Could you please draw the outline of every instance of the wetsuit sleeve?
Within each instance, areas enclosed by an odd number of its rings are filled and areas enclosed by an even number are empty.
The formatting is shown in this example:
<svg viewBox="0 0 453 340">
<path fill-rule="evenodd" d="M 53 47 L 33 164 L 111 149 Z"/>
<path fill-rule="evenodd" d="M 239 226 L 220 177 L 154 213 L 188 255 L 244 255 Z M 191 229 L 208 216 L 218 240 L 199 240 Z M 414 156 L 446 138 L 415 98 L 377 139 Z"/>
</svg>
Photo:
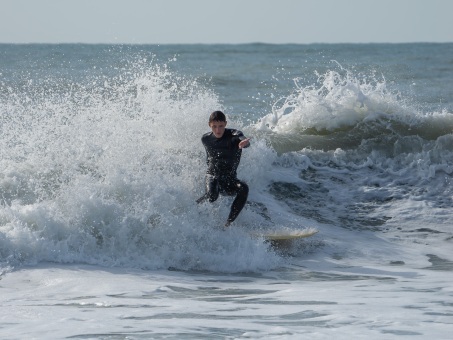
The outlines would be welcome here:
<svg viewBox="0 0 453 340">
<path fill-rule="evenodd" d="M 237 142 L 237 146 L 240 142 L 241 141 L 246 139 L 248 138 L 244 136 L 242 132 L 242 131 L 237 130 L 232 134 L 236 136 L 234 137 L 237 137 L 238 141 Z M 250 145 L 250 141 L 249 144 L 245 147 L 243 148 L 248 148 Z"/>
</svg>

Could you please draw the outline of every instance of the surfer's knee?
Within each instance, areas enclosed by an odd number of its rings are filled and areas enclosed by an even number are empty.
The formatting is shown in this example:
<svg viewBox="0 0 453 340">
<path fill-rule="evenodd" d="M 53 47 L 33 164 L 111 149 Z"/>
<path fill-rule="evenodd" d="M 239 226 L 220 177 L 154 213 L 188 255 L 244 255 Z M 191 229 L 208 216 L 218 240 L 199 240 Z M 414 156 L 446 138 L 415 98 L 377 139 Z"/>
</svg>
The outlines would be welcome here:
<svg viewBox="0 0 453 340">
<path fill-rule="evenodd" d="M 244 182 L 238 181 L 236 185 L 238 189 L 238 195 L 241 195 L 247 197 L 248 195 L 249 189 L 248 185 Z"/>
<path fill-rule="evenodd" d="M 209 192 L 208 195 L 208 201 L 211 203 L 215 202 L 218 198 L 219 194 L 218 190 L 217 192 Z"/>
</svg>

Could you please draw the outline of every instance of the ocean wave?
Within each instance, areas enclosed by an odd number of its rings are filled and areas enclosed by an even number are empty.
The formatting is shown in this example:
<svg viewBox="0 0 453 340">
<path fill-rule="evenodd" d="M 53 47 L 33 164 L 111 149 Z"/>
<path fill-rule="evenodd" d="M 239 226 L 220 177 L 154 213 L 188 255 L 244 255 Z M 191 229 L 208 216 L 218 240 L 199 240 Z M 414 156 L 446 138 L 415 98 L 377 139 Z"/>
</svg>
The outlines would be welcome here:
<svg viewBox="0 0 453 340">
<path fill-rule="evenodd" d="M 216 93 L 198 80 L 175 72 L 165 65 L 154 65 L 152 60 L 141 59 L 131 63 L 114 76 L 95 78 L 69 86 L 50 76 L 37 87 L 32 81 L 27 88 L 10 86 L 0 88 L 0 146 L 2 150 L 0 181 L 0 264 L 5 268 L 46 261 L 146 268 L 168 268 L 225 272 L 261 271 L 277 267 L 286 260 L 266 244 L 249 236 L 248 231 L 261 228 L 292 228 L 328 226 L 345 230 L 386 232 L 396 225 L 403 230 L 410 230 L 414 214 L 424 222 L 417 209 L 417 202 L 424 202 L 441 212 L 426 223 L 433 224 L 446 216 L 451 199 L 452 150 L 451 117 L 450 112 L 422 112 L 399 94 L 388 90 L 385 78 L 364 78 L 342 69 L 319 75 L 318 82 L 305 87 L 297 81 L 295 91 L 276 103 L 271 114 L 250 125 L 241 122 L 241 116 L 229 116 L 228 123 L 253 137 L 253 145 L 244 152 L 238 174 L 251 188 L 249 202 L 230 231 L 217 230 L 228 214 L 231 198 L 223 197 L 214 204 L 196 206 L 195 201 L 204 192 L 205 153 L 200 142 L 201 135 L 207 131 L 207 117 L 211 111 L 224 108 Z M 447 225 L 441 223 L 436 238 L 449 233 Z"/>
<path fill-rule="evenodd" d="M 343 69 L 327 71 L 324 75 L 318 75 L 318 81 L 314 84 L 306 86 L 301 85 L 298 78 L 295 79 L 295 87 L 294 92 L 275 102 L 271 113 L 261 118 L 253 127 L 257 134 L 265 136 L 279 152 L 297 151 L 306 147 L 323 150 L 348 149 L 356 148 L 370 140 L 377 140 L 380 144 L 392 149 L 394 143 L 409 136 L 418 137 L 427 141 L 435 140 L 440 137 L 449 134 L 453 131 L 453 114 L 444 110 L 440 112 L 423 112 L 414 105 L 410 105 L 410 100 L 403 98 L 401 94 L 388 89 L 385 78 L 378 79 L 374 76 L 370 79 Z"/>
</svg>

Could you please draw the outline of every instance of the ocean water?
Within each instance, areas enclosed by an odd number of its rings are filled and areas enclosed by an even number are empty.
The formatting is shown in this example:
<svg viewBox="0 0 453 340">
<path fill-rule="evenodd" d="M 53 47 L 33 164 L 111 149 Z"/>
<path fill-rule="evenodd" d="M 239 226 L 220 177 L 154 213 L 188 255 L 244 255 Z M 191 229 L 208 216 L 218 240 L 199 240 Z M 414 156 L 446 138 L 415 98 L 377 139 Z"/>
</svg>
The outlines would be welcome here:
<svg viewBox="0 0 453 340">
<path fill-rule="evenodd" d="M 453 329 L 453 44 L 219 45 L 0 45 L 0 339 L 324 339 L 450 339 Z M 208 129 L 209 112 L 220 109 L 227 114 L 228 126 L 238 128 L 252 139 L 252 146 L 244 151 L 237 176 L 250 185 L 249 203 L 229 230 L 222 230 L 232 199 L 224 196 L 211 205 L 194 203 L 204 192 L 205 152 L 199 139 Z M 258 230 L 294 230 L 316 228 L 317 235 L 279 247 L 250 235 Z"/>
</svg>

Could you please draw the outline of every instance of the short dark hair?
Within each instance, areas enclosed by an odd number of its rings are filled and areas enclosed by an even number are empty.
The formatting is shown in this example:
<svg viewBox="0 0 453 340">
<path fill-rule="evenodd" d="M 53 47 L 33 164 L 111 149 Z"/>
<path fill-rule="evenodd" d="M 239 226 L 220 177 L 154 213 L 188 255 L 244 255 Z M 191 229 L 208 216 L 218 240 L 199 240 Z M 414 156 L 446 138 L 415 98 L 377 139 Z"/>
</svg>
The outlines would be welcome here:
<svg viewBox="0 0 453 340">
<path fill-rule="evenodd" d="M 221 111 L 215 111 L 213 112 L 212 112 L 209 118 L 209 123 L 214 122 L 212 121 L 222 122 L 226 122 L 226 118 L 224 113 Z"/>
</svg>

